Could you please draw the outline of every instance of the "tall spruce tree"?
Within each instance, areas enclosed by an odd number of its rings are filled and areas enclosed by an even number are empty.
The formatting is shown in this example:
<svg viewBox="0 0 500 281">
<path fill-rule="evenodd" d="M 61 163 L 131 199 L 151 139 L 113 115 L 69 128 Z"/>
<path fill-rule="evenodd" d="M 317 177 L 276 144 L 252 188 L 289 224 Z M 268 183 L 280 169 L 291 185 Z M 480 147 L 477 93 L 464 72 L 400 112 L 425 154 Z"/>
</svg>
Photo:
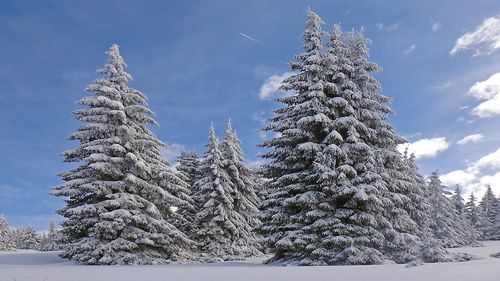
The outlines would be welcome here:
<svg viewBox="0 0 500 281">
<path fill-rule="evenodd" d="M 498 200 L 495 196 L 490 186 L 488 184 L 486 192 L 481 200 L 479 204 L 480 214 L 482 218 L 482 225 L 480 228 L 480 232 L 482 232 L 483 236 L 482 238 L 485 240 L 496 239 L 496 230 L 497 218 L 499 210 L 499 205 Z"/>
<path fill-rule="evenodd" d="M 324 56 L 322 50 L 322 38 L 324 34 L 321 28 L 323 22 L 317 14 L 309 10 L 307 14 L 306 26 L 303 35 L 304 42 L 303 52 L 297 55 L 291 65 L 292 70 L 296 73 L 283 81 L 281 88 L 288 91 L 292 91 L 293 95 L 278 99 L 285 106 L 277 110 L 264 130 L 278 132 L 276 137 L 263 143 L 262 146 L 273 149 L 262 156 L 272 160 L 262 168 L 262 173 L 269 181 L 266 188 L 269 192 L 267 199 L 262 205 L 262 211 L 260 217 L 264 223 L 257 228 L 264 237 L 264 241 L 274 256 L 267 262 L 279 262 L 285 264 L 326 264 L 326 262 L 312 257 L 312 252 L 316 250 L 316 244 L 321 243 L 318 233 L 314 228 L 322 227 L 316 223 L 323 223 L 322 218 L 332 209 L 326 201 L 326 196 L 318 182 L 323 172 L 318 168 L 316 163 L 320 164 L 321 154 L 324 146 L 323 141 L 328 132 L 326 125 L 330 121 L 324 111 L 327 98 L 324 92 Z"/>
<path fill-rule="evenodd" d="M 441 242 L 444 247 L 458 247 L 468 245 L 472 242 L 471 235 L 467 230 L 465 223 L 458 215 L 452 203 L 451 199 L 444 195 L 445 188 L 441 183 L 438 172 L 436 171 L 431 174 L 429 185 L 430 198 L 429 196 L 432 209 L 432 217 L 434 221 L 433 232 L 435 237 Z"/>
<path fill-rule="evenodd" d="M 69 243 L 62 256 L 81 263 L 92 264 L 157 264 L 186 258 L 190 255 L 185 251 L 194 243 L 175 227 L 171 222 L 183 219 L 170 208 L 190 206 L 187 185 L 161 156 L 160 149 L 164 144 L 148 129 L 147 124 L 156 124 L 146 103 L 146 97 L 140 92 L 126 85 L 132 78 L 124 69 L 126 65 L 119 52 L 119 46 L 113 45 L 108 52 L 108 60 L 103 69 L 97 71 L 105 77 L 96 80 L 85 89 L 93 94 L 78 101 L 85 108 L 74 111 L 75 119 L 87 123 L 68 137 L 79 142 L 79 147 L 63 153 L 65 162 L 77 162 L 81 166 L 61 174 L 64 183 L 53 188 L 52 194 L 67 197 L 66 206 L 57 212 L 67 219 L 62 222 L 63 232 Z"/>
<path fill-rule="evenodd" d="M 407 162 L 397 149 L 398 145 L 406 142 L 403 138 L 397 135 L 394 128 L 388 121 L 388 115 L 393 113 L 389 106 L 391 99 L 381 94 L 381 87 L 377 80 L 373 77 L 374 73 L 381 71 L 381 67 L 369 60 L 369 41 L 362 30 L 349 33 L 348 50 L 349 59 L 353 67 L 350 76 L 356 87 L 356 91 L 361 97 L 354 101 L 357 108 L 357 117 L 365 126 L 366 130 L 361 133 L 364 140 L 373 150 L 375 161 L 374 170 L 381 178 L 383 182 L 383 188 L 379 188 L 378 196 L 384 203 L 385 216 L 391 224 L 390 228 L 382 219 L 379 219 L 379 228 L 385 236 L 386 242 L 384 252 L 387 256 L 397 262 L 406 262 L 416 259 L 418 250 L 422 246 L 418 234 L 420 226 L 413 219 L 421 221 L 426 204 L 425 197 L 425 191 L 417 175 L 416 165 Z"/>
<path fill-rule="evenodd" d="M 472 236 L 475 241 L 480 240 L 483 236 L 480 230 L 483 224 L 482 218 L 480 215 L 480 211 L 476 203 L 478 201 L 477 200 L 473 192 L 470 193 L 469 199 L 465 204 L 465 217 L 471 228 Z"/>
<path fill-rule="evenodd" d="M 16 249 L 16 246 L 13 235 L 13 231 L 10 228 L 6 218 L 2 215 L 0 215 L 0 251 L 12 251 Z"/>
<path fill-rule="evenodd" d="M 208 261 L 216 261 L 240 259 L 250 256 L 256 255 L 260 253 L 256 245 L 247 239 L 252 236 L 245 217 L 235 210 L 235 187 L 231 181 L 231 177 L 226 171 L 224 163 L 224 156 L 220 149 L 220 145 L 212 125 L 209 130 L 209 142 L 205 153 L 201 162 L 200 171 L 200 178 L 195 184 L 196 193 L 193 197 L 200 208 L 194 219 L 195 228 L 194 239 L 198 242 L 199 248 L 204 258 Z"/>
<path fill-rule="evenodd" d="M 221 150 L 223 157 L 223 163 L 231 182 L 233 185 L 233 192 L 232 196 L 234 200 L 234 210 L 242 215 L 246 220 L 249 226 L 253 228 L 261 222 L 256 217 L 258 210 L 259 199 L 256 194 L 257 186 L 256 178 L 252 170 L 247 167 L 244 161 L 244 155 L 240 145 L 240 141 L 232 127 L 231 121 L 229 121 L 226 128 L 225 136 L 221 144 Z"/>
<path fill-rule="evenodd" d="M 465 206 L 464 201 L 462 195 L 462 188 L 458 185 L 457 184 L 454 193 L 451 198 L 452 203 L 457 213 L 461 219 L 464 219 L 465 217 Z"/>
</svg>

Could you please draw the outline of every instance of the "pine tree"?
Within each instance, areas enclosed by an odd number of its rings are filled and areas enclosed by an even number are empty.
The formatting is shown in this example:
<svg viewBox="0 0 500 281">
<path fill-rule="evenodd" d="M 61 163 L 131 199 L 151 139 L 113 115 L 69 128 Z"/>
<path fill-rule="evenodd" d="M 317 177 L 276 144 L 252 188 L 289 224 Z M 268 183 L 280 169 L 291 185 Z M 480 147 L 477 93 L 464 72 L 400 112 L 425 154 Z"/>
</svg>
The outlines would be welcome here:
<svg viewBox="0 0 500 281">
<path fill-rule="evenodd" d="M 255 176 L 252 170 L 248 168 L 244 162 L 244 157 L 243 152 L 240 146 L 240 141 L 232 127 L 230 120 L 227 125 L 225 137 L 221 145 L 221 150 L 224 159 L 223 163 L 232 183 L 234 188 L 234 192 L 232 195 L 235 201 L 234 206 L 235 211 L 241 214 L 247 221 L 250 226 L 253 227 L 260 223 L 255 216 L 258 211 L 257 205 L 259 204 L 259 199 L 255 192 L 256 189 L 258 189 Z"/>
<path fill-rule="evenodd" d="M 196 193 L 194 184 L 199 178 L 198 172 L 200 163 L 197 156 L 195 152 L 187 152 L 183 151 L 178 158 L 178 165 L 176 168 L 184 178 L 189 188 L 190 196 Z M 178 228 L 189 236 L 191 236 L 195 231 L 194 224 L 194 220 L 195 214 L 200 210 L 195 206 L 187 206 L 183 207 L 177 208 L 176 212 L 182 216 L 185 220 L 180 220 L 175 223 Z"/>
<path fill-rule="evenodd" d="M 360 131 L 361 138 L 374 150 L 375 164 L 374 171 L 381 176 L 383 183 L 383 188 L 379 188 L 378 198 L 383 201 L 385 213 L 384 217 L 388 218 L 391 226 L 380 220 L 379 227 L 386 239 L 385 254 L 396 262 L 408 262 L 416 259 L 418 250 L 422 245 L 422 236 L 421 226 L 417 223 L 425 223 L 427 205 L 424 185 L 412 160 L 406 160 L 397 149 L 398 145 L 406 142 L 403 138 L 397 135 L 393 126 L 388 123 L 388 115 L 393 113 L 389 106 L 391 99 L 381 94 L 381 87 L 377 80 L 373 77 L 374 73 L 381 71 L 381 67 L 368 59 L 369 42 L 362 30 L 357 32 L 351 32 L 348 38 L 348 56 L 352 66 L 350 77 L 356 86 L 355 92 L 359 96 L 352 101 L 357 108 L 357 117 L 365 126 L 365 130 Z"/>
<path fill-rule="evenodd" d="M 495 196 L 490 186 L 488 184 L 486 192 L 479 204 L 480 214 L 482 218 L 482 225 L 480 228 L 480 232 L 482 232 L 483 236 L 482 238 L 485 240 L 496 239 L 496 227 L 498 211 L 499 205 L 498 200 Z"/>
<path fill-rule="evenodd" d="M 475 241 L 480 240 L 483 235 L 480 231 L 481 227 L 482 227 L 483 223 L 482 219 L 480 215 L 480 212 L 476 204 L 477 201 L 475 196 L 473 192 L 472 191 L 468 199 L 470 200 L 465 203 L 465 217 L 469 224 L 471 228 L 472 236 Z"/>
<path fill-rule="evenodd" d="M 255 174 L 245 165 L 243 152 L 240 146 L 240 141 L 232 127 L 230 120 L 227 125 L 225 136 L 221 144 L 221 150 L 223 158 L 223 164 L 226 171 L 232 184 L 233 190 L 231 196 L 233 200 L 234 211 L 241 215 L 245 220 L 245 224 L 240 227 L 246 228 L 242 233 L 246 234 L 246 237 L 240 237 L 242 244 L 247 242 L 250 251 L 258 255 L 261 252 L 254 250 L 261 247 L 257 237 L 252 230 L 261 223 L 256 217 L 258 211 L 259 199 L 256 193 L 258 188 Z"/>
<path fill-rule="evenodd" d="M 172 167 L 161 157 L 160 149 L 164 144 L 147 128 L 147 124 L 156 124 L 146 103 L 146 97 L 140 92 L 126 85 L 132 78 L 124 69 L 126 65 L 119 52 L 118 45 L 113 45 L 107 53 L 109 58 L 103 69 L 97 71 L 105 76 L 93 82 L 85 89 L 94 94 L 80 100 L 79 103 L 85 107 L 74 112 L 76 119 L 86 123 L 76 132 L 69 136 L 69 140 L 78 140 L 80 145 L 76 148 L 63 153 L 65 162 L 78 162 L 81 166 L 61 174 L 64 183 L 53 188 L 53 195 L 67 197 L 67 206 L 58 212 L 67 219 L 62 222 L 63 233 L 69 242 L 62 256 L 85 264 L 158 264 L 189 257 L 186 251 L 193 243 L 187 236 L 178 230 L 172 223 L 183 218 L 170 208 L 190 206 L 187 185 Z"/>
<path fill-rule="evenodd" d="M 0 251 L 12 251 L 16 249 L 15 240 L 14 242 L 13 232 L 10 228 L 8 224 L 7 219 L 2 215 L 0 215 Z"/>
<path fill-rule="evenodd" d="M 321 143 L 327 134 L 325 122 L 329 122 L 325 111 L 326 97 L 324 91 L 325 74 L 323 70 L 324 56 L 322 50 L 322 37 L 324 33 L 321 28 L 323 22 L 319 16 L 309 10 L 307 16 L 306 28 L 303 34 L 304 41 L 303 52 L 296 56 L 290 67 L 297 73 L 284 80 L 280 88 L 293 92 L 293 95 L 278 99 L 285 106 L 277 110 L 264 130 L 278 132 L 277 137 L 263 143 L 262 146 L 272 148 L 272 151 L 264 153 L 263 157 L 270 159 L 269 163 L 263 166 L 262 174 L 269 179 L 266 188 L 269 192 L 267 200 L 262 204 L 262 211 L 260 217 L 264 223 L 257 228 L 264 237 L 264 241 L 274 256 L 267 262 L 279 262 L 285 264 L 325 264 L 326 262 L 316 259 L 312 259 L 312 253 L 316 248 L 315 244 L 320 243 L 320 237 L 312 227 L 320 227 L 318 224 L 331 208 L 326 202 L 326 196 L 318 182 L 323 172 L 316 165 L 320 161 L 321 153 L 325 145 Z"/>
<path fill-rule="evenodd" d="M 209 142 L 201 163 L 200 170 L 200 178 L 195 184 L 195 189 L 198 192 L 194 195 L 195 201 L 200 209 L 194 219 L 196 231 L 194 238 L 198 243 L 200 251 L 207 261 L 215 261 L 239 259 L 257 254 L 259 250 L 248 243 L 247 238 L 251 236 L 246 225 L 247 223 L 244 217 L 235 211 L 234 187 L 223 163 L 224 159 L 213 126 L 209 128 Z"/>
<path fill-rule="evenodd" d="M 16 248 L 18 249 L 22 249 L 39 250 L 41 239 L 40 235 L 36 232 L 32 225 L 28 225 L 25 227 L 21 227 L 15 230 L 14 235 L 14 239 L 16 244 Z"/>
<path fill-rule="evenodd" d="M 452 203 L 458 215 L 461 219 L 464 219 L 465 217 L 465 205 L 463 201 L 462 193 L 462 189 L 458 184 L 455 189 L 455 191 L 452 197 L 451 198 Z"/>
<path fill-rule="evenodd" d="M 49 231 L 41 240 L 40 247 L 40 251 L 57 251 L 62 249 L 63 248 L 62 241 L 62 237 L 61 233 L 57 230 L 55 220 L 52 219 L 50 223 L 49 230 Z"/>
<path fill-rule="evenodd" d="M 183 151 L 178 158 L 178 166 L 175 168 L 179 171 L 188 179 L 187 184 L 191 189 L 198 178 L 197 171 L 200 165 L 197 154 L 194 152 L 189 152 Z"/>
<path fill-rule="evenodd" d="M 434 236 L 441 242 L 444 247 L 458 247 L 468 245 L 472 242 L 472 240 L 462 219 L 458 215 L 450 199 L 444 195 L 445 188 L 441 183 L 438 172 L 436 171 L 431 174 L 429 186 L 430 197 L 430 201 L 432 208 L 432 217 L 435 224 L 433 228 Z"/>
</svg>

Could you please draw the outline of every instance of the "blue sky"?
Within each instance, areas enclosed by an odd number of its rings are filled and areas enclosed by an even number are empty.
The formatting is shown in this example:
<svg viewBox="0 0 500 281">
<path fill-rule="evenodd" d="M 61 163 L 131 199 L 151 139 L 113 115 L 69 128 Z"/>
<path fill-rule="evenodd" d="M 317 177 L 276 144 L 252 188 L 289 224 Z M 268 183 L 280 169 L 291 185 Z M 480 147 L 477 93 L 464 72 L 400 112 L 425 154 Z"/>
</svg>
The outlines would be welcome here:
<svg viewBox="0 0 500 281">
<path fill-rule="evenodd" d="M 282 93 L 274 91 L 282 76 L 289 71 L 288 63 L 300 49 L 306 9 L 308 5 L 326 21 L 325 30 L 330 30 L 334 23 L 341 23 L 345 31 L 364 26 L 368 37 L 372 39 L 371 58 L 385 69 L 377 75 L 383 87 L 383 94 L 393 98 L 392 108 L 397 112 L 391 119 L 398 132 L 410 141 L 410 147 L 419 157 L 418 161 L 424 175 L 438 168 L 444 175 L 442 179 L 449 184 L 461 183 L 470 191 L 481 192 L 488 183 L 493 185 L 496 194 L 500 196 L 500 77 L 500 59 L 500 1 L 394 1 L 81 1 L 0 1 L 0 158 L 0 213 L 5 214 L 13 226 L 31 223 L 38 229 L 46 229 L 55 210 L 63 205 L 62 200 L 49 195 L 50 188 L 60 182 L 57 174 L 69 168 L 58 154 L 77 145 L 66 140 L 67 135 L 79 126 L 70 113 L 77 108 L 75 101 L 86 95 L 85 86 L 99 76 L 94 72 L 106 62 L 105 51 L 114 43 L 118 44 L 134 78 L 130 85 L 145 93 L 160 125 L 152 130 L 170 146 L 165 152 L 170 156 L 183 147 L 202 152 L 210 122 L 214 122 L 218 133 L 222 133 L 227 119 L 231 118 L 240 137 L 249 163 L 259 161 L 257 144 L 267 137 L 258 131 L 277 104 L 271 100 Z"/>
</svg>

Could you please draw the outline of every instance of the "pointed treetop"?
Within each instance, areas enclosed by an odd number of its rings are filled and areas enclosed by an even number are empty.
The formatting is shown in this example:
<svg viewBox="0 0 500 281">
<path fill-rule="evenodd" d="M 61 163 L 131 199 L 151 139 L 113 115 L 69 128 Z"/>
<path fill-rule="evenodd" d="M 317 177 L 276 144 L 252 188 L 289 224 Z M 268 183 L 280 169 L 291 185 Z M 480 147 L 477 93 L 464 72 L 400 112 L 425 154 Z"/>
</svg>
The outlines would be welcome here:
<svg viewBox="0 0 500 281">
<path fill-rule="evenodd" d="M 318 50 L 322 48 L 322 44 L 321 40 L 324 33 L 322 30 L 321 26 L 325 24 L 323 20 L 319 16 L 311 10 L 309 8 L 307 11 L 307 18 L 305 30 L 303 35 L 305 43 L 304 47 L 306 51 Z"/>
<path fill-rule="evenodd" d="M 119 45 L 113 44 L 106 53 L 108 56 L 108 61 L 105 65 L 104 68 L 97 71 L 98 73 L 105 74 L 109 75 L 110 78 L 114 79 L 118 82 L 122 82 L 125 83 L 132 80 L 132 76 L 124 70 L 127 66 L 123 58 L 120 54 Z"/>
<path fill-rule="evenodd" d="M 218 141 L 216 135 L 214 126 L 212 122 L 211 121 L 211 125 L 209 129 L 209 143 L 212 145 L 214 145 L 218 143 Z"/>
</svg>

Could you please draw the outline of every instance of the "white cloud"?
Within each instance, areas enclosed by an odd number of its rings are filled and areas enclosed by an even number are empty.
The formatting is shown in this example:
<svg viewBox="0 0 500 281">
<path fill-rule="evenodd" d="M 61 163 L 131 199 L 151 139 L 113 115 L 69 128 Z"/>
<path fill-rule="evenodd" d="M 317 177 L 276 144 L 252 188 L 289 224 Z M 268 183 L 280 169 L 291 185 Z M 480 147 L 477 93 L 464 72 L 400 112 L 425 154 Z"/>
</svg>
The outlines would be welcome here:
<svg viewBox="0 0 500 281">
<path fill-rule="evenodd" d="M 175 166 L 177 163 L 177 157 L 184 151 L 186 151 L 186 149 L 183 145 L 175 143 L 169 143 L 171 144 L 166 144 L 166 146 L 162 148 L 161 153 L 164 158 L 165 159 L 171 164 Z"/>
<path fill-rule="evenodd" d="M 409 153 L 413 153 L 417 159 L 429 157 L 435 157 L 439 153 L 446 150 L 449 146 L 449 143 L 447 142 L 445 137 L 440 137 L 436 138 L 426 138 L 418 140 L 412 143 L 407 143 L 398 145 L 398 149 L 402 154 L 407 148 Z"/>
<path fill-rule="evenodd" d="M 482 55 L 486 54 L 487 55 L 491 54 L 500 48 L 500 16 L 486 18 L 474 31 L 466 33 L 459 38 L 457 40 L 454 47 L 450 52 L 451 56 L 463 50 L 474 49 L 474 56 Z"/>
<path fill-rule="evenodd" d="M 484 135 L 480 134 L 472 134 L 474 135 L 470 135 L 466 136 L 457 142 L 458 145 L 464 145 L 470 143 L 475 143 L 479 142 L 484 139 Z"/>
<path fill-rule="evenodd" d="M 500 115 L 500 72 L 492 75 L 487 80 L 478 82 L 473 85 L 469 90 L 469 94 L 478 99 L 483 101 L 479 105 L 472 109 L 472 114 L 484 118 L 491 117 L 496 115 Z"/>
<path fill-rule="evenodd" d="M 473 192 L 478 196 L 481 197 L 484 193 L 486 185 L 490 185 L 497 196 L 500 194 L 500 148 L 495 151 L 482 157 L 478 160 L 468 165 L 468 167 L 462 170 L 456 170 L 442 175 L 440 178 L 443 184 L 450 186 L 453 185 L 458 184 L 464 187 L 466 193 Z"/>
<path fill-rule="evenodd" d="M 284 93 L 279 88 L 283 80 L 289 77 L 294 73 L 291 72 L 285 72 L 287 73 L 273 75 L 266 79 L 264 83 L 261 87 L 259 93 L 259 98 L 262 100 L 267 100 L 275 98 L 276 95 L 280 93 Z"/>
<path fill-rule="evenodd" d="M 440 175 L 440 179 L 444 185 L 449 186 L 450 186 L 458 184 L 463 186 L 467 186 L 473 183 L 476 179 L 476 175 L 473 174 L 462 170 L 457 170 L 450 172 L 441 176 Z"/>
<path fill-rule="evenodd" d="M 431 27 L 432 31 L 435 32 L 439 30 L 441 28 L 442 24 L 439 22 L 432 22 Z"/>
<path fill-rule="evenodd" d="M 477 161 L 471 164 L 467 169 L 468 172 L 476 173 L 476 174 L 481 172 L 481 170 L 488 169 L 495 169 L 500 168 L 500 148 L 496 150 L 496 151 L 484 156 Z"/>
<path fill-rule="evenodd" d="M 439 85 L 436 85 L 434 88 L 438 90 L 443 90 L 448 88 L 452 85 L 452 81 L 448 81 L 444 83 Z"/>
<path fill-rule="evenodd" d="M 408 55 L 413 52 L 416 48 L 416 46 L 417 45 L 413 44 L 403 51 L 404 56 L 405 55 Z"/>
<path fill-rule="evenodd" d="M 395 30 L 399 28 L 400 23 L 395 23 L 387 26 L 382 23 L 376 23 L 376 27 L 378 31 L 386 31 L 390 32 Z"/>
</svg>

